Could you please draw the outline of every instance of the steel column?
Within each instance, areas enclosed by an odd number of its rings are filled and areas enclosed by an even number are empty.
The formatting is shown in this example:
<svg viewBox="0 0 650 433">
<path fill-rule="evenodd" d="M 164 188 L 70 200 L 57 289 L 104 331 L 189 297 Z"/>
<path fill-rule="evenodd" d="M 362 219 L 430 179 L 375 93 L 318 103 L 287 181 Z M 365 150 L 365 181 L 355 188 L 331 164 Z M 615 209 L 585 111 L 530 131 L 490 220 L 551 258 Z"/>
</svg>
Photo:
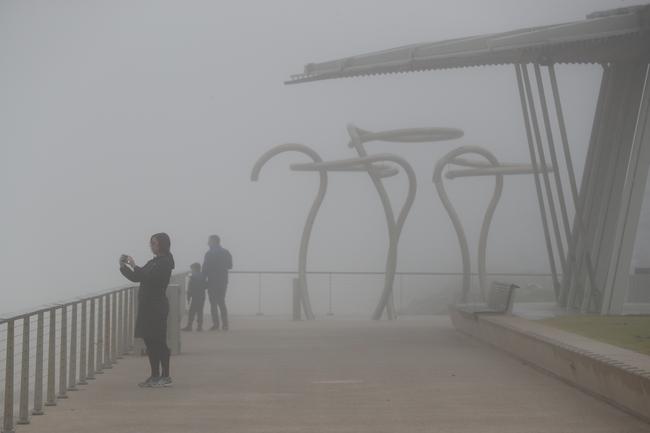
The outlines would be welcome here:
<svg viewBox="0 0 650 433">
<path fill-rule="evenodd" d="M 638 222 L 646 188 L 650 158 L 650 89 L 648 79 L 648 67 L 646 66 L 645 77 L 642 95 L 642 102 L 639 108 L 635 132 L 628 161 L 627 170 L 621 196 L 622 204 L 616 219 L 616 232 L 612 248 L 613 252 L 608 274 L 605 297 L 601 310 L 601 314 L 621 314 L 629 285 L 629 274 L 634 246 L 637 235 Z"/>
<path fill-rule="evenodd" d="M 522 71 L 523 71 L 523 65 L 515 65 L 515 69 L 519 92 L 524 123 L 532 166 L 534 171 L 534 178 L 543 230 L 549 262 L 550 269 L 552 274 L 554 290 L 557 299 L 560 290 L 560 286 L 557 272 L 554 253 L 547 218 L 540 178 L 540 173 L 539 166 L 535 152 L 529 113 L 526 100 L 527 96 L 524 90 Z"/>
<path fill-rule="evenodd" d="M 602 65 L 603 71 L 597 105 L 592 127 L 590 140 L 579 192 L 577 209 L 580 209 L 584 224 L 584 233 L 575 230 L 578 221 L 574 221 L 574 243 L 578 262 L 576 270 L 572 274 L 571 283 L 561 299 L 561 305 L 570 309 L 576 292 L 585 281 L 583 269 L 588 260 L 593 265 L 595 226 L 596 218 L 592 218 L 594 211 L 594 205 L 597 201 L 594 193 L 596 182 L 592 181 L 598 172 L 602 159 L 601 154 L 606 151 L 605 137 L 612 129 L 610 112 L 612 103 L 619 95 L 614 94 L 613 77 L 613 69 L 608 65 Z M 594 272 L 592 288 L 597 290 L 600 284 Z"/>
<path fill-rule="evenodd" d="M 563 274 L 566 273 L 566 258 L 557 215 L 556 207 L 548 172 L 542 171 L 542 176 L 544 188 L 546 195 L 546 199 L 555 237 L 555 242 Z M 527 66 L 522 66 L 524 86 L 528 98 L 530 117 L 531 117 L 534 136 L 536 142 L 540 165 L 544 167 L 548 166 L 546 159 L 539 127 L 538 119 Z"/>
<path fill-rule="evenodd" d="M 537 85 L 541 111 L 545 129 L 551 162 L 554 169 L 554 176 L 560 210 L 560 214 L 563 225 L 567 244 L 571 237 L 571 227 L 569 221 L 563 187 L 560 175 L 559 162 L 557 156 L 553 134 L 543 81 L 539 64 L 535 64 L 534 67 Z M 572 259 L 568 258 L 568 261 Z"/>
</svg>

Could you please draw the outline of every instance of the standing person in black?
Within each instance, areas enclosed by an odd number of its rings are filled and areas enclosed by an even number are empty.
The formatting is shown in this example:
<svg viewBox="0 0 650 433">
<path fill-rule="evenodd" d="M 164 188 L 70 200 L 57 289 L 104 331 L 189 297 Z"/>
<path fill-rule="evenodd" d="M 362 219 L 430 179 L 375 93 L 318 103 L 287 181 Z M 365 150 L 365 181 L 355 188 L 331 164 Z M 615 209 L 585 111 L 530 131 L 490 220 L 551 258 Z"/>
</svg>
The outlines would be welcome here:
<svg viewBox="0 0 650 433">
<path fill-rule="evenodd" d="M 187 293 L 187 300 L 190 304 L 188 316 L 188 322 L 186 327 L 181 330 L 186 331 L 192 331 L 192 326 L 195 316 L 197 319 L 197 331 L 202 331 L 203 319 L 203 313 L 205 302 L 205 293 L 206 289 L 205 278 L 201 272 L 201 265 L 198 263 L 194 263 L 190 266 L 191 272 Z"/>
<path fill-rule="evenodd" d="M 228 282 L 228 270 L 232 268 L 232 257 L 229 251 L 222 247 L 220 237 L 216 235 L 210 235 L 208 242 L 209 250 L 205 255 L 203 267 L 202 271 L 207 283 L 207 289 L 210 302 L 212 320 L 213 324 L 211 330 L 219 330 L 220 325 L 219 320 L 219 309 L 221 312 L 221 317 L 224 331 L 229 330 L 228 314 L 225 299 Z"/>
<path fill-rule="evenodd" d="M 137 315 L 135 326 L 135 338 L 144 338 L 151 369 L 151 373 L 149 378 L 138 385 L 142 387 L 155 387 L 170 386 L 172 382 L 170 375 L 170 350 L 167 345 L 167 318 L 169 311 L 169 305 L 166 292 L 174 266 L 174 260 L 170 250 L 170 237 L 165 233 L 156 233 L 150 239 L 150 248 L 155 257 L 147 262 L 143 267 L 137 266 L 132 256 L 121 256 L 120 261 L 120 272 L 131 281 L 139 283 Z"/>
</svg>

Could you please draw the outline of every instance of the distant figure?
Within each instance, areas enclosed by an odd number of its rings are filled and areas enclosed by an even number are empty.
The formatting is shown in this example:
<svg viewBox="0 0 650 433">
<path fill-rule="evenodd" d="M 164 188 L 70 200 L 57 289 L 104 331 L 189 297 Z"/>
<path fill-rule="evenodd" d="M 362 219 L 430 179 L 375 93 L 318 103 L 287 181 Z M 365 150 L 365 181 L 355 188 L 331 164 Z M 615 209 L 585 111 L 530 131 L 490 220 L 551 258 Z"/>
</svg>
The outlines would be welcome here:
<svg viewBox="0 0 650 433">
<path fill-rule="evenodd" d="M 190 266 L 191 272 L 187 293 L 187 300 L 190 305 L 189 309 L 187 326 L 182 331 L 192 331 L 192 327 L 195 315 L 197 319 L 197 331 L 203 331 L 203 313 L 205 302 L 205 298 L 206 284 L 204 275 L 201 272 L 201 265 L 198 263 L 194 263 Z"/>
<path fill-rule="evenodd" d="M 170 249 L 170 237 L 165 233 L 156 233 L 150 239 L 150 248 L 155 257 L 147 262 L 143 267 L 137 266 L 131 256 L 123 255 L 120 259 L 120 271 L 128 279 L 133 282 L 139 282 L 137 316 L 135 326 L 135 338 L 144 338 L 151 369 L 151 373 L 149 378 L 138 384 L 142 387 L 157 387 L 170 386 L 172 382 L 170 375 L 170 350 L 167 345 L 167 318 L 169 311 L 169 303 L 165 293 L 175 264 Z"/>
<path fill-rule="evenodd" d="M 205 278 L 207 285 L 207 289 L 210 303 L 213 326 L 210 330 L 219 330 L 220 326 L 219 319 L 219 310 L 221 310 L 222 328 L 225 332 L 229 329 L 228 314 L 225 299 L 228 282 L 228 270 L 232 268 L 232 257 L 229 251 L 222 247 L 220 237 L 216 235 L 210 235 L 208 242 L 209 249 L 205 255 L 202 272 Z"/>
</svg>

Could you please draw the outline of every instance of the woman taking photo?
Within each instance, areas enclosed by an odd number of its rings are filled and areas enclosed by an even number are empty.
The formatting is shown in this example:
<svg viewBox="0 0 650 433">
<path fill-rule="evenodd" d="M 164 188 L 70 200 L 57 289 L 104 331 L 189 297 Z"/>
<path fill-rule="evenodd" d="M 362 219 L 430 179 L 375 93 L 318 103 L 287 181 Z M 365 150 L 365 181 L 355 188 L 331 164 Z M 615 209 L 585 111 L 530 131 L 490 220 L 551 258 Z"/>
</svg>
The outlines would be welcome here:
<svg viewBox="0 0 650 433">
<path fill-rule="evenodd" d="M 144 339 L 151 368 L 151 376 L 138 385 L 142 387 L 157 387 L 170 386 L 172 382 L 170 375 L 170 351 L 166 343 L 167 331 L 167 318 L 169 311 L 169 304 L 166 295 L 166 291 L 174 265 L 174 260 L 170 250 L 170 237 L 165 233 L 156 233 L 150 239 L 150 245 L 154 258 L 150 260 L 142 267 L 136 265 L 134 259 L 130 256 L 123 255 L 120 259 L 120 271 L 128 279 L 133 282 L 139 282 L 137 317 L 135 325 L 135 337 Z"/>
</svg>

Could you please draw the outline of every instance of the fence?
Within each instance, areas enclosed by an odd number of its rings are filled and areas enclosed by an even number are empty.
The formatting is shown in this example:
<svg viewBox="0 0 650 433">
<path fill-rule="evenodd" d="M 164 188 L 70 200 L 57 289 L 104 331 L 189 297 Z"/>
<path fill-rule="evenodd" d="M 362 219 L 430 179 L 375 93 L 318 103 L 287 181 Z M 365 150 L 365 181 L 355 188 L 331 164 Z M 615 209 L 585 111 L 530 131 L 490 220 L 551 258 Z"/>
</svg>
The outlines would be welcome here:
<svg viewBox="0 0 650 433">
<path fill-rule="evenodd" d="M 78 385 L 83 385 L 114 365 L 134 345 L 133 333 L 136 305 L 136 287 L 124 287 L 63 303 L 53 304 L 31 311 L 0 318 L 0 366 L 2 410 L 2 433 L 14 432 L 15 424 L 28 424 L 32 415 L 43 415 L 46 406 L 56 406 L 58 400 L 68 398 L 68 392 L 76 391 Z M 15 382 L 20 382 L 17 390 Z"/>
<path fill-rule="evenodd" d="M 309 290 L 313 308 L 317 316 L 360 316 L 369 317 L 382 291 L 384 280 L 384 272 L 361 272 L 316 271 L 307 273 Z M 228 307 L 230 312 L 239 315 L 269 315 L 292 316 L 292 280 L 298 275 L 294 271 L 269 271 L 239 270 L 231 272 L 228 294 Z M 454 293 L 460 283 L 461 273 L 455 272 L 397 272 L 394 285 L 394 301 L 397 312 L 403 315 L 443 313 L 448 305 L 453 302 Z M 518 300 L 528 296 L 533 300 L 553 301 L 550 274 L 536 273 L 491 273 L 488 278 L 515 282 L 523 288 L 518 293 Z M 479 298 L 477 275 L 473 273 L 473 298 Z"/>
</svg>

